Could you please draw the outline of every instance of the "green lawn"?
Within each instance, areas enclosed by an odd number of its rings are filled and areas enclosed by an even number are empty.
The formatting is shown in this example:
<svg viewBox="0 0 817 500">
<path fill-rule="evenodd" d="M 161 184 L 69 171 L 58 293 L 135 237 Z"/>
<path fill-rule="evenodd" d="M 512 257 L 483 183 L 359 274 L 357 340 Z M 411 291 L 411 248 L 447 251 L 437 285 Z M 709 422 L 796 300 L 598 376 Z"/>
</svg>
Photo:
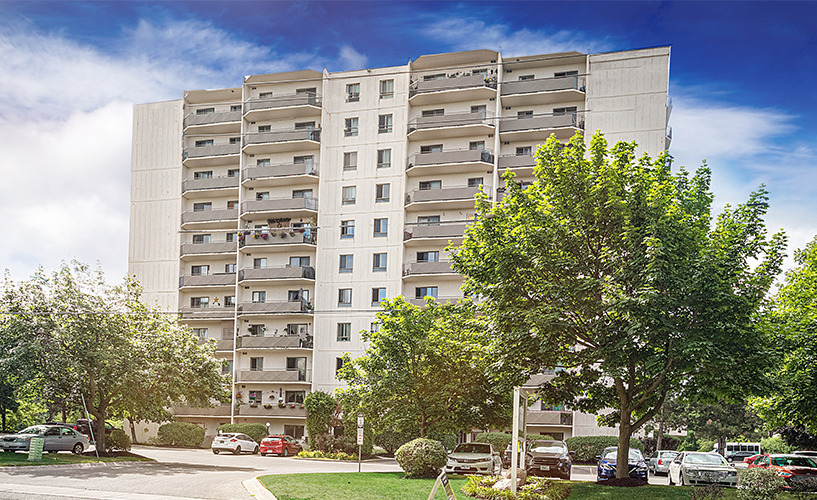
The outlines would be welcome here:
<svg viewBox="0 0 817 500">
<path fill-rule="evenodd" d="M 7 466 L 49 465 L 85 463 L 106 462 L 141 461 L 150 460 L 146 458 L 136 456 L 114 457 L 100 457 L 81 455 L 75 455 L 71 453 L 43 453 L 42 461 L 34 462 L 28 462 L 28 453 L 19 452 L 11 453 L 0 452 L 0 467 Z"/>
</svg>

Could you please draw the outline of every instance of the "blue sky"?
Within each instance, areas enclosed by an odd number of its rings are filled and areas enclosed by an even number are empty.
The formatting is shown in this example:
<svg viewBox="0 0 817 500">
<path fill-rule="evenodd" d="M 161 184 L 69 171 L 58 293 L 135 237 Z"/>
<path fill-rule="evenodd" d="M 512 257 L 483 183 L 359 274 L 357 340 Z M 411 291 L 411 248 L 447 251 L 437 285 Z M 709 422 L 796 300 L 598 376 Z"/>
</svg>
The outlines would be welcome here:
<svg viewBox="0 0 817 500">
<path fill-rule="evenodd" d="M 817 92 L 817 2 L 430 2 L 127 2 L 0 2 L 0 235 L 0 268 L 9 269 L 14 279 L 25 279 L 40 265 L 50 269 L 71 258 L 100 263 L 113 281 L 125 274 L 127 265 L 131 114 L 132 104 L 181 98 L 183 90 L 240 86 L 243 75 L 310 68 L 336 71 L 403 64 L 424 54 L 484 48 L 500 50 L 506 55 L 534 54 L 568 50 L 600 52 L 671 44 L 670 92 L 673 100 L 673 153 L 677 163 L 695 169 L 705 158 L 714 172 L 715 207 L 741 202 L 762 182 L 771 190 L 769 229 L 785 228 L 791 240 L 790 249 L 801 247 L 817 233 Z"/>
</svg>

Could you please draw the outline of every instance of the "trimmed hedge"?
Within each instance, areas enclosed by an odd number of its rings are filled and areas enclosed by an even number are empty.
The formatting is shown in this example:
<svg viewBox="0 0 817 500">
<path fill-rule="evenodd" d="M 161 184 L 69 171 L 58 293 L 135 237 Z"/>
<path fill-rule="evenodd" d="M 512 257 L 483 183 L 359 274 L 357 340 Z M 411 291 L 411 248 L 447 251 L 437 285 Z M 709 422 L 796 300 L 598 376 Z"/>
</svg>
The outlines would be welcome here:
<svg viewBox="0 0 817 500">
<path fill-rule="evenodd" d="M 172 422 L 161 425 L 158 431 L 158 441 L 161 445 L 165 445 L 195 448 L 199 448 L 204 438 L 205 430 L 197 425 L 192 423 L 184 422 Z"/>
<path fill-rule="evenodd" d="M 511 434 L 496 432 L 486 432 L 484 433 L 480 433 L 475 436 L 474 441 L 478 442 L 491 444 L 494 450 L 502 454 L 504 451 L 511 442 Z M 535 440 L 554 440 L 550 435 L 534 434 L 528 434 L 526 438 L 530 441 Z"/>
<path fill-rule="evenodd" d="M 132 443 L 130 438 L 122 429 L 114 429 L 109 435 L 105 437 L 105 450 L 107 453 L 123 451 L 130 451 Z"/>
<path fill-rule="evenodd" d="M 565 441 L 569 450 L 575 452 L 573 459 L 574 463 L 578 462 L 591 463 L 595 462 L 595 456 L 602 454 L 605 447 L 618 446 L 618 436 L 586 436 L 584 437 L 573 437 L 569 438 Z M 639 449 L 643 452 L 644 448 L 643 444 L 637 438 L 630 438 L 630 447 Z"/>
<path fill-rule="evenodd" d="M 441 442 L 423 438 L 418 438 L 401 446 L 395 453 L 395 459 L 408 477 L 433 477 L 439 474 L 441 469 L 445 466 L 447 459 L 447 453 Z"/>
<path fill-rule="evenodd" d="M 738 476 L 738 497 L 743 500 L 774 500 L 780 495 L 786 486 L 786 481 L 778 475 L 776 471 L 771 469 L 753 468 L 741 470 Z"/>
<path fill-rule="evenodd" d="M 350 454 L 343 452 L 334 452 L 312 451 L 300 451 L 297 456 L 303 458 L 325 459 L 330 460 L 357 461 L 358 458 L 357 454 Z"/>
<path fill-rule="evenodd" d="M 242 433 L 247 435 L 253 439 L 258 444 L 267 434 L 267 430 L 265 425 L 257 423 L 242 423 L 240 424 L 223 424 L 218 429 L 220 433 Z"/>
</svg>

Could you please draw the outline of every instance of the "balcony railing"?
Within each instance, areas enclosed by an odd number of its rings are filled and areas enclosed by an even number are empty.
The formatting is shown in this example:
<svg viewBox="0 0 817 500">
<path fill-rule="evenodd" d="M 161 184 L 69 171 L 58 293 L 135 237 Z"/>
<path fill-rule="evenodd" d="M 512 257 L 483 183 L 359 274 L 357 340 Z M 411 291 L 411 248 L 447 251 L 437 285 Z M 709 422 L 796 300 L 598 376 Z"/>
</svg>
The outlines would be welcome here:
<svg viewBox="0 0 817 500">
<path fill-rule="evenodd" d="M 436 302 L 444 303 L 453 303 L 459 301 L 464 297 L 458 296 L 448 296 L 446 297 L 435 297 Z M 408 298 L 408 302 L 414 305 L 423 306 L 427 303 L 425 298 L 421 298 L 411 297 L 413 298 Z"/>
<path fill-rule="evenodd" d="M 237 155 L 240 151 L 240 144 L 236 143 L 232 144 L 219 144 L 208 146 L 201 146 L 197 147 L 193 146 L 184 149 L 183 158 L 184 160 L 196 158 L 231 155 Z"/>
<path fill-rule="evenodd" d="M 456 223 L 435 223 L 406 225 L 404 239 L 407 240 L 414 238 L 443 238 L 462 237 L 468 224 L 460 222 Z"/>
<path fill-rule="evenodd" d="M 242 314 L 284 314 L 299 313 L 312 314 L 312 305 L 306 301 L 267 301 L 269 302 L 249 303 L 245 303 L 240 306 L 240 310 Z"/>
<path fill-rule="evenodd" d="M 316 244 L 316 233 L 314 229 L 293 228 L 295 229 L 286 228 L 284 229 L 268 229 L 262 230 L 244 231 L 240 239 L 240 245 L 242 248 L 246 246 L 259 246 L 289 244 L 301 244 L 299 243 L 314 245 Z"/>
<path fill-rule="evenodd" d="M 467 113 L 455 113 L 444 115 L 421 117 L 416 118 L 408 123 L 408 133 L 418 130 L 423 130 L 440 128 L 457 127 L 473 125 L 493 125 L 493 114 L 486 112 L 471 112 Z"/>
<path fill-rule="evenodd" d="M 561 114 L 553 114 L 541 115 L 528 118 L 510 117 L 502 118 L 500 124 L 500 133 L 530 130 L 567 128 L 584 128 L 584 123 L 583 119 L 578 112 Z"/>
<path fill-rule="evenodd" d="M 234 253 L 237 248 L 236 242 L 214 242 L 212 243 L 186 243 L 181 245 L 180 253 L 182 256 L 186 255 L 209 254 L 230 253 Z"/>
<path fill-rule="evenodd" d="M 223 209 L 221 210 L 187 211 L 183 213 L 181 218 L 182 224 L 194 222 L 212 222 L 219 221 L 236 220 L 238 216 L 238 209 Z"/>
<path fill-rule="evenodd" d="M 410 89 L 410 98 L 418 94 L 464 89 L 477 87 L 496 88 L 496 79 L 488 78 L 481 74 L 474 74 L 472 75 L 459 75 L 452 77 L 442 79 L 428 80 L 420 80 L 411 84 Z"/>
<path fill-rule="evenodd" d="M 527 425 L 545 425 L 568 426 L 573 426 L 573 416 L 572 412 L 554 411 L 541 411 L 531 410 L 527 412 Z"/>
<path fill-rule="evenodd" d="M 181 315 L 183 319 L 232 319 L 234 316 L 234 306 L 228 306 L 222 307 L 216 306 L 211 307 L 184 307 L 180 308 Z"/>
<path fill-rule="evenodd" d="M 415 154 L 409 160 L 408 169 L 417 166 L 421 166 L 475 162 L 493 163 L 493 156 L 489 150 L 478 150 L 465 149 L 461 150 L 455 150 Z"/>
<path fill-rule="evenodd" d="M 171 407 L 170 411 L 176 416 L 218 416 L 229 417 L 231 413 L 229 404 L 223 404 L 210 408 L 199 408 L 183 406 L 179 406 Z"/>
<path fill-rule="evenodd" d="M 243 170 L 242 175 L 243 180 L 250 180 L 301 175 L 317 175 L 318 171 L 317 164 L 311 163 L 286 163 L 275 165 L 250 167 Z"/>
<path fill-rule="evenodd" d="M 184 127 L 203 125 L 208 125 L 220 123 L 239 122 L 241 119 L 242 115 L 241 111 L 227 111 L 225 112 L 218 112 L 202 114 L 190 113 L 184 119 Z"/>
<path fill-rule="evenodd" d="M 480 187 L 469 187 L 459 187 L 436 189 L 428 189 L 424 190 L 420 189 L 414 190 L 406 194 L 406 204 L 423 202 L 453 201 L 474 199 L 477 193 L 481 191 Z M 490 186 L 485 186 L 485 191 L 490 192 Z"/>
<path fill-rule="evenodd" d="M 403 271 L 403 276 L 434 274 L 453 274 L 454 272 L 451 266 L 451 261 L 439 261 L 437 262 L 416 262 L 404 264 Z"/>
<path fill-rule="evenodd" d="M 265 132 L 248 133 L 244 135 L 244 145 L 276 143 L 303 141 L 320 141 L 320 129 L 308 129 L 306 130 L 284 130 Z"/>
<path fill-rule="evenodd" d="M 306 418 L 307 413 L 305 408 L 301 408 L 301 404 L 297 403 L 293 405 L 287 404 L 281 407 L 274 401 L 270 401 L 269 403 L 241 404 L 238 409 L 237 413 L 242 416 L 280 417 L 302 418 Z"/>
<path fill-rule="evenodd" d="M 234 343 L 233 339 L 229 338 L 230 339 L 218 339 L 217 342 L 216 351 L 232 351 Z"/>
<path fill-rule="evenodd" d="M 198 179 L 187 179 L 183 181 L 182 188 L 183 193 L 194 190 L 218 189 L 229 188 L 238 188 L 238 177 L 223 176 L 221 177 L 217 177 Z"/>
<path fill-rule="evenodd" d="M 270 212 L 290 210 L 302 210 L 317 211 L 318 205 L 318 199 L 314 197 L 295 197 L 293 198 L 278 198 L 274 199 L 246 201 L 242 203 L 242 212 Z"/>
<path fill-rule="evenodd" d="M 239 382 L 278 382 L 282 383 L 293 382 L 311 382 L 311 370 L 302 371 L 290 370 L 251 370 L 249 371 L 243 371 L 239 372 Z"/>
<path fill-rule="evenodd" d="M 570 75 L 572 76 L 557 77 L 519 81 L 513 81 L 503 82 L 501 88 L 501 95 L 504 96 L 518 94 L 560 91 L 567 90 L 578 90 L 583 92 L 585 88 L 585 80 L 584 75 Z"/>
<path fill-rule="evenodd" d="M 239 281 L 250 280 L 279 279 L 294 279 L 298 278 L 315 279 L 315 271 L 314 267 L 308 266 L 283 266 L 279 267 L 251 268 L 239 270 Z"/>
<path fill-rule="evenodd" d="M 498 157 L 498 166 L 503 169 L 506 168 L 532 168 L 536 163 L 536 158 L 532 155 L 507 155 Z"/>
<path fill-rule="evenodd" d="M 235 285 L 236 273 L 218 273 L 220 274 L 196 275 L 187 275 L 179 277 L 179 287 L 192 286 L 214 286 Z"/>
<path fill-rule="evenodd" d="M 295 335 L 293 336 L 249 336 L 239 337 L 239 348 L 246 349 L 258 348 L 261 349 L 275 349 L 298 348 L 312 348 L 312 336 L 306 336 L 302 337 Z"/>
<path fill-rule="evenodd" d="M 312 106 L 321 107 L 321 98 L 318 94 L 312 93 L 305 94 L 300 93 L 261 98 L 255 98 L 247 100 L 244 105 L 245 112 L 258 110 L 300 106 Z"/>
</svg>

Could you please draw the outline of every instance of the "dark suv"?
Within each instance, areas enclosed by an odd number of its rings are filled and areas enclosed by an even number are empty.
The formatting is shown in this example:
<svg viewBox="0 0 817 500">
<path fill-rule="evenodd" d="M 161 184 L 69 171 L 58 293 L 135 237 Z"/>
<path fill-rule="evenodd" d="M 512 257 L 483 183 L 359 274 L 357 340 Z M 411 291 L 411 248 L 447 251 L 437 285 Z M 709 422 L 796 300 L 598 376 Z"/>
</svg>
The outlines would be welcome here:
<svg viewBox="0 0 817 500">
<path fill-rule="evenodd" d="M 73 429 L 91 438 L 91 430 L 89 426 L 89 419 L 77 419 L 77 422 L 73 425 Z M 110 423 L 106 422 L 104 423 L 105 433 L 106 436 L 111 435 L 110 434 L 114 428 Z M 97 431 L 97 422 L 93 420 L 93 430 L 95 435 Z"/>
</svg>

